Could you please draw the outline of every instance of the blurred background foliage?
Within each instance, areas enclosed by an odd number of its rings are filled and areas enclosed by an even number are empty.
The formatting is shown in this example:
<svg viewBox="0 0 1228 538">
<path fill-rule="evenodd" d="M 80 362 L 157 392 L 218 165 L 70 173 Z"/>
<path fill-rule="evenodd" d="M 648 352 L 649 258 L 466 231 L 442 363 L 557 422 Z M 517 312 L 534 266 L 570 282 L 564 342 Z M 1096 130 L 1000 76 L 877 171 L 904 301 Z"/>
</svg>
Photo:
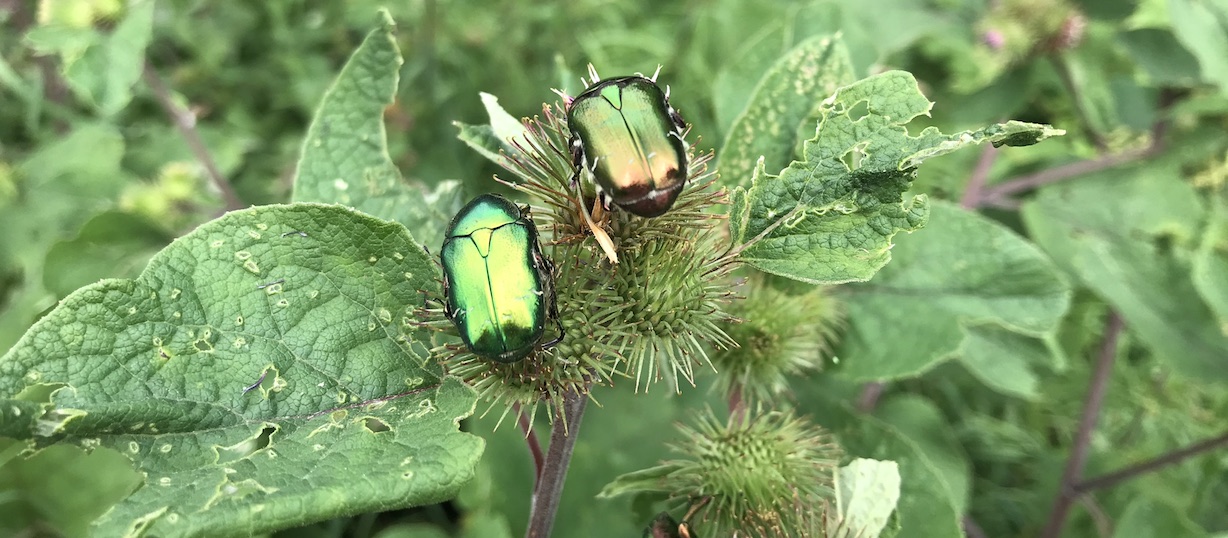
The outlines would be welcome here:
<svg viewBox="0 0 1228 538">
<path fill-rule="evenodd" d="M 1002 152 L 982 174 L 994 182 L 1055 167 L 1120 157 L 1128 176 L 1163 174 L 1200 208 L 1186 227 L 1170 215 L 1157 217 L 1148 237 L 1131 237 L 1174 263 L 1127 282 L 1199 291 L 1171 299 L 1179 312 L 1191 295 L 1204 321 L 1228 332 L 1226 189 L 1228 167 L 1228 5 L 1213 0 L 758 0 L 463 2 L 455 0 L 244 1 L 224 0 L 0 0 L 0 353 L 66 293 L 101 278 L 134 276 L 153 253 L 188 230 L 220 214 L 229 205 L 167 109 L 188 113 L 207 153 L 243 205 L 286 202 L 300 144 L 316 103 L 382 6 L 392 12 L 405 61 L 398 101 L 385 112 L 391 155 L 407 180 L 427 184 L 458 178 L 473 192 L 487 189 L 495 168 L 456 140 L 454 122 L 482 123 L 486 116 L 477 92 L 492 92 L 513 115 L 534 115 L 555 87 L 575 93 L 589 61 L 607 76 L 657 68 L 702 149 L 718 147 L 763 73 L 791 46 L 811 36 L 841 33 L 859 77 L 893 67 L 914 72 L 935 106 L 932 117 L 917 120 L 951 132 L 1008 119 L 1054 124 L 1070 134 L 1026 151 Z M 910 439 L 900 445 L 969 474 L 960 512 L 985 536 L 1033 536 L 1042 527 L 1057 489 L 1109 308 L 1149 312 L 1154 303 L 1096 285 L 1120 276 L 1086 269 L 1065 246 L 1036 240 L 1080 287 L 1056 342 L 1066 364 L 1035 360 L 1032 389 L 995 390 L 952 361 L 887 390 L 876 427 Z M 1223 384 L 1175 374 L 1157 357 L 1184 343 L 1140 330 L 1123 336 L 1087 472 L 1098 475 L 1225 431 L 1228 400 Z M 587 418 L 558 525 L 560 536 L 601 528 L 604 535 L 632 536 L 652 516 L 645 505 L 591 498 L 611 477 L 661 460 L 672 423 L 710 396 L 629 395 L 601 396 L 604 407 Z M 121 457 L 60 447 L 24 461 L 18 444 L 0 439 L 0 535 L 82 535 L 93 518 L 141 483 Z M 1070 536 L 1178 536 L 1228 532 L 1228 456 L 1221 450 L 1084 498 L 1066 527 Z M 494 421 L 482 419 L 467 426 L 490 439 L 479 478 L 458 501 L 423 509 L 327 522 L 297 531 L 299 536 L 512 536 L 525 524 L 531 470 L 514 427 L 487 436 Z M 958 202 L 983 155 L 967 150 L 924 167 L 914 190 Z M 825 425 L 850 421 L 838 403 L 856 400 L 858 385 L 827 377 L 795 386 L 796 403 Z M 1045 189 L 1054 204 L 1068 196 L 1144 210 L 1156 200 L 1121 197 L 1110 169 L 1095 196 Z M 1012 199 L 979 202 L 989 216 L 1027 235 Z M 918 439 L 915 426 L 936 417 L 936 439 Z"/>
</svg>

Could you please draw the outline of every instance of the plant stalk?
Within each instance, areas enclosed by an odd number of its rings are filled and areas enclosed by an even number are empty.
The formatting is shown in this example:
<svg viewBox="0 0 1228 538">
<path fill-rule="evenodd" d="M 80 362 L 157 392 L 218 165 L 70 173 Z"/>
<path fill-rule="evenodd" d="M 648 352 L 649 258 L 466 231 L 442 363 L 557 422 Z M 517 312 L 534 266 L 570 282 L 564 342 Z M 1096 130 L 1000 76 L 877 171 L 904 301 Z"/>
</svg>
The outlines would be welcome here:
<svg viewBox="0 0 1228 538">
<path fill-rule="evenodd" d="M 575 391 L 569 391 L 562 395 L 562 416 L 557 418 L 551 428 L 551 438 L 543 466 L 532 497 L 529 525 L 526 534 L 526 538 L 545 538 L 551 535 L 552 527 L 557 513 L 568 468 L 578 434 L 581 421 L 588 402 L 588 395 Z"/>
<path fill-rule="evenodd" d="M 1059 485 L 1059 490 L 1044 531 L 1041 536 L 1045 538 L 1055 538 L 1059 536 L 1069 510 L 1078 495 L 1074 487 L 1081 477 L 1086 463 L 1092 437 L 1103 401 L 1107 391 L 1108 383 L 1117 351 L 1117 340 L 1124 327 L 1124 320 L 1114 311 L 1110 311 L 1100 350 L 1090 383 L 1071 454 Z"/>
<path fill-rule="evenodd" d="M 1228 446 L 1228 431 L 1216 437 L 1199 442 L 1140 463 L 1097 477 L 1085 480 L 1073 486 L 1075 494 L 1081 494 L 1100 489 L 1108 488 L 1135 477 L 1184 460 L 1221 447 Z"/>
<path fill-rule="evenodd" d="M 145 63 L 142 77 L 152 92 L 156 100 L 180 133 L 189 149 L 205 169 L 207 175 L 214 186 L 220 192 L 227 210 L 238 210 L 247 206 L 221 172 L 196 128 L 196 117 L 194 113 L 178 105 L 171 96 L 170 91 L 161 78 L 149 63 Z"/>
</svg>

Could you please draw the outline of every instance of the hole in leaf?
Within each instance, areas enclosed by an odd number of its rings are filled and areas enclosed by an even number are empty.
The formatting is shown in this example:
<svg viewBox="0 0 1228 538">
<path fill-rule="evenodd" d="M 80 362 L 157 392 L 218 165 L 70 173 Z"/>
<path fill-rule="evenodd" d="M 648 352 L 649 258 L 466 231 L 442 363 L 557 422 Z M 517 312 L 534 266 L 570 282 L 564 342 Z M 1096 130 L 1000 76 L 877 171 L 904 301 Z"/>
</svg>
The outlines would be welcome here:
<svg viewBox="0 0 1228 538">
<path fill-rule="evenodd" d="M 254 442 L 255 447 L 253 452 L 266 448 L 270 445 L 272 434 L 276 432 L 276 428 L 271 426 L 266 426 L 255 439 Z"/>
<path fill-rule="evenodd" d="M 20 391 L 13 399 L 24 401 L 40 403 L 51 403 L 51 398 L 55 391 L 69 385 L 62 383 L 36 383 L 27 386 Z"/>
<path fill-rule="evenodd" d="M 847 116 L 854 122 L 858 121 L 868 115 L 869 113 L 868 101 L 863 100 L 856 103 L 850 108 L 848 109 Z"/>
<path fill-rule="evenodd" d="M 846 167 L 850 171 L 856 170 L 860 168 L 861 162 L 865 155 L 862 151 L 860 147 L 852 147 L 841 156 L 841 161 Z"/>
<path fill-rule="evenodd" d="M 246 458 L 261 450 L 267 448 L 271 443 L 271 437 L 277 430 L 277 426 L 266 424 L 259 434 L 253 437 L 246 439 L 228 447 L 216 446 L 214 447 L 218 455 L 218 463 L 223 464 Z"/>
<path fill-rule="evenodd" d="M 363 421 L 364 427 L 373 433 L 379 433 L 389 431 L 391 429 L 386 423 L 379 419 L 374 417 L 366 417 Z"/>
</svg>

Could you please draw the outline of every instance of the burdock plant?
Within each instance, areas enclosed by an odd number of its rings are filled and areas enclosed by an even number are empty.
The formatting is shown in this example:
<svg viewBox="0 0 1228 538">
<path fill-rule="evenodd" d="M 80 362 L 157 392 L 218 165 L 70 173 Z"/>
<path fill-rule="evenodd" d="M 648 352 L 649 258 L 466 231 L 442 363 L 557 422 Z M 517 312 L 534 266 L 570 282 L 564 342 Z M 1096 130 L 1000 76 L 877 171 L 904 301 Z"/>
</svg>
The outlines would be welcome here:
<svg viewBox="0 0 1228 538">
<path fill-rule="evenodd" d="M 918 137 L 908 137 L 899 123 L 912 117 L 907 110 L 853 117 L 853 107 L 887 88 L 916 83 L 905 74 L 890 74 L 843 89 L 823 104 L 817 137 L 804 143 L 802 157 L 773 177 L 762 159 L 740 170 L 739 159 L 756 141 L 738 145 L 736 128 L 721 160 L 737 175 L 721 179 L 709 168 L 714 154 L 687 145 L 687 182 L 670 211 L 646 219 L 616 207 L 606 208 L 586 166 L 577 176 L 567 115 L 570 100 L 544 105 L 538 117 L 516 121 L 490 96 L 484 97 L 492 122 L 485 126 L 461 126 L 460 138 L 513 174 L 499 181 L 525 194 L 544 232 L 546 253 L 555 261 L 555 280 L 565 339 L 557 346 L 539 351 L 518 364 L 504 365 L 482 360 L 454 345 L 444 347 L 448 371 L 475 385 L 491 407 L 533 415 L 538 403 L 546 402 L 555 422 L 549 453 L 540 464 L 528 535 L 548 533 L 572 442 L 569 423 L 579 419 L 590 387 L 629 377 L 638 391 L 662 381 L 676 392 L 696 384 L 701 371 L 715 372 L 714 388 L 729 398 L 729 419 L 720 420 L 710 411 L 695 418 L 693 425 L 679 425 L 682 440 L 672 446 L 680 458 L 617 479 L 602 495 L 643 494 L 666 499 L 666 511 L 685 512 L 693 519 L 678 527 L 714 535 L 788 536 L 822 534 L 825 522 L 846 522 L 833 503 L 832 484 L 840 450 L 820 426 L 784 410 L 775 402 L 794 380 L 822 368 L 841 320 L 840 307 L 821 285 L 866 279 L 888 261 L 891 235 L 923 226 L 927 215 L 926 197 L 904 198 L 917 162 L 969 143 L 1010 139 L 1023 144 L 1048 135 L 1041 127 L 1010 123 L 981 132 L 949 136 L 927 129 Z M 873 153 L 857 136 L 900 145 L 891 152 Z M 754 178 L 730 191 L 720 185 L 738 184 L 744 173 Z M 532 446 L 531 420 L 519 419 Z M 589 84 L 606 87 L 591 68 Z"/>
<path fill-rule="evenodd" d="M 563 393 L 588 394 L 593 384 L 610 384 L 618 378 L 630 378 L 641 391 L 662 380 L 675 391 L 694 384 L 696 365 L 711 369 L 710 350 L 737 346 L 724 329 L 734 319 L 727 311 L 737 283 L 730 275 L 737 259 L 726 236 L 725 217 L 713 208 L 725 202 L 725 191 L 717 187 L 710 165 L 712 152 L 696 155 L 694 145 L 689 145 L 685 185 L 669 212 L 654 218 L 639 217 L 615 207 L 607 209 L 587 178 L 575 182 L 564 103 L 543 104 L 541 116 L 523 120 L 501 146 L 482 148 L 510 172 L 512 177 L 498 181 L 525 194 L 543 236 L 543 250 L 554 262 L 557 299 L 565 338 L 556 346 L 539 350 L 522 361 L 506 365 L 481 359 L 455 343 L 438 347 L 450 372 L 469 381 L 493 407 L 519 407 L 531 415 L 539 402 L 559 403 Z M 447 324 L 435 320 L 434 325 L 447 331 Z M 491 113 L 497 118 L 506 113 L 496 108 Z"/>
<path fill-rule="evenodd" d="M 564 100 L 521 122 L 487 99 L 490 125 L 461 127 L 461 139 L 509 171 L 501 180 L 530 205 L 552 267 L 563 339 L 508 365 L 477 358 L 448 334 L 452 329 L 439 308 L 439 263 L 433 255 L 458 185 L 446 182 L 427 192 L 403 181 L 387 150 L 384 114 L 394 102 L 402 60 L 386 13 L 321 99 L 295 168 L 293 203 L 235 210 L 199 226 L 157 253 L 138 277 L 97 281 L 67 295 L 0 358 L 0 433 L 32 451 L 60 443 L 108 451 L 136 467 L 133 485 L 92 524 L 95 535 L 255 535 L 350 515 L 412 507 L 453 497 L 474 475 L 485 443 L 457 426 L 483 398 L 489 411 L 513 416 L 527 432 L 539 407 L 553 419 L 548 454 L 525 435 L 538 467 L 527 535 L 549 536 L 567 468 L 592 386 L 613 384 L 638 392 L 716 387 L 729 402 L 728 417 L 710 410 L 681 425 L 673 459 L 616 480 L 606 492 L 651 495 L 668 511 L 651 530 L 668 534 L 806 536 L 837 528 L 858 536 L 876 536 L 894 507 L 900 479 L 893 462 L 862 462 L 836 470 L 837 444 L 821 427 L 827 419 L 786 412 L 781 397 L 824 362 L 838 312 L 825 287 L 869 279 L 890 260 L 893 235 L 925 226 L 931 210 L 924 194 L 908 194 L 920 162 L 976 143 L 1026 145 L 1056 133 L 1044 126 L 1010 122 L 948 136 L 930 128 L 910 133 L 905 125 L 931 107 L 907 72 L 886 72 L 856 82 L 839 39 L 817 38 L 800 44 L 769 68 L 717 154 L 681 144 L 687 127 L 670 112 L 654 113 L 677 163 L 685 153 L 685 184 L 667 210 L 605 208 L 587 171 L 577 176 Z M 152 2 L 133 2 L 115 31 L 149 26 Z M 878 363 L 853 356 L 840 358 L 873 379 Z M 933 213 L 967 224 L 973 217 L 948 206 Z M 993 226 L 974 222 L 966 228 L 987 237 Z"/>
</svg>

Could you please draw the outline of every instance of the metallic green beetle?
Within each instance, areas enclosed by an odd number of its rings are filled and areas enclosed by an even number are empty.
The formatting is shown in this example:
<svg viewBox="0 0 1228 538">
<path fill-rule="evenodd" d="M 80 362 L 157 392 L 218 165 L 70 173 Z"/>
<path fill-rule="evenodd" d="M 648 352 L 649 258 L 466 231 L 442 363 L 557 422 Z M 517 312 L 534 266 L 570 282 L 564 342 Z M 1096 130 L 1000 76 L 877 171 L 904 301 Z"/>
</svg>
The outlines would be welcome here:
<svg viewBox="0 0 1228 538">
<path fill-rule="evenodd" d="M 444 275 L 445 314 L 456 326 L 464 343 L 476 355 L 499 362 L 512 363 L 522 359 L 535 349 L 543 334 L 549 319 L 554 319 L 559 329 L 559 336 L 542 347 L 552 346 L 562 339 L 563 331 L 558 319 L 551 263 L 543 256 L 538 240 L 538 233 L 527 207 L 522 208 L 502 196 L 485 193 L 472 200 L 455 215 L 448 226 L 440 254 Z"/>
<path fill-rule="evenodd" d="M 669 210 L 684 186 L 687 175 L 687 145 L 681 136 L 686 124 L 668 101 L 668 92 L 663 92 L 652 79 L 641 76 L 626 76 L 597 81 L 597 75 L 590 67 L 590 75 L 595 82 L 568 104 L 567 113 L 573 163 L 577 168 L 572 181 L 577 181 L 582 170 L 588 168 L 605 196 L 629 212 L 644 217 L 657 217 Z"/>
</svg>

